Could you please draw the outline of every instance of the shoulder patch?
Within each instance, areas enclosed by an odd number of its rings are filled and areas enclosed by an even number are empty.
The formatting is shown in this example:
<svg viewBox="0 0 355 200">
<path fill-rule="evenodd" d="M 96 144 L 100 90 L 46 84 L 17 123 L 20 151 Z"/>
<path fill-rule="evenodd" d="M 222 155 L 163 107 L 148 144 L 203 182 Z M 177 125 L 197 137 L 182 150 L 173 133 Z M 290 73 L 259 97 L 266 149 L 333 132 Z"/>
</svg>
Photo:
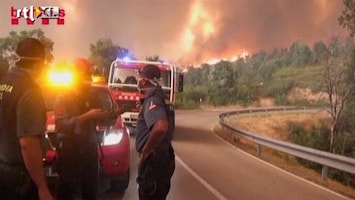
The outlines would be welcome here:
<svg viewBox="0 0 355 200">
<path fill-rule="evenodd" d="M 151 101 L 148 109 L 151 110 L 152 110 L 158 106 L 152 102 L 154 101 Z"/>
</svg>

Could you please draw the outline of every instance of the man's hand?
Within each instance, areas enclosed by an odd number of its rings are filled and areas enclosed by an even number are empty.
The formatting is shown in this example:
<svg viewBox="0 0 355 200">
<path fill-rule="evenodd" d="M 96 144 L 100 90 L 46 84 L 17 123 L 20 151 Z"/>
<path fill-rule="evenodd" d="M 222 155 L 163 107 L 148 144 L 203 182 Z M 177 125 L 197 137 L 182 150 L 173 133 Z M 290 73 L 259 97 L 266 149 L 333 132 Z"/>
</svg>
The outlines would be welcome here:
<svg viewBox="0 0 355 200">
<path fill-rule="evenodd" d="M 145 152 L 143 151 L 140 155 L 140 159 L 138 165 L 138 171 L 140 172 L 142 168 L 146 162 L 149 158 L 149 157 L 154 155 L 155 153 L 155 151 Z"/>
<path fill-rule="evenodd" d="M 155 152 L 156 151 L 152 150 L 148 152 L 143 151 L 141 155 L 140 156 L 140 160 L 142 163 L 146 161 L 149 157 L 155 154 Z"/>
<path fill-rule="evenodd" d="M 87 112 L 79 116 L 77 119 L 80 122 L 78 123 L 82 123 L 89 120 L 95 120 L 109 118 L 111 116 L 111 112 L 107 111 L 103 111 L 102 109 L 92 109 Z"/>
<path fill-rule="evenodd" d="M 90 110 L 86 113 L 84 114 L 88 115 L 88 118 L 93 119 L 101 119 L 106 118 L 110 116 L 111 112 L 100 110 L 102 109 L 92 109 Z"/>
</svg>

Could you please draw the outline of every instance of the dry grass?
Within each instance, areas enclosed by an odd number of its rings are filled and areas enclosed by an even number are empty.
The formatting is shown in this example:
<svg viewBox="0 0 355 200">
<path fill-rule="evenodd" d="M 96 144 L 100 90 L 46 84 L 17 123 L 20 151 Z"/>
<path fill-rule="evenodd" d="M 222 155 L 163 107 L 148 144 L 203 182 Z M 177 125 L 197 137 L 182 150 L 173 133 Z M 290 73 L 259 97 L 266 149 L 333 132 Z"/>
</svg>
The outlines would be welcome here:
<svg viewBox="0 0 355 200">
<path fill-rule="evenodd" d="M 295 123 L 302 124 L 306 130 L 311 130 L 312 127 L 320 126 L 321 122 L 329 122 L 329 116 L 327 112 L 319 111 L 321 112 L 309 113 L 296 113 L 286 114 L 281 112 L 276 114 L 254 114 L 237 118 L 230 122 L 244 130 L 256 133 L 262 136 L 265 136 L 284 141 L 289 141 L 288 133 L 290 123 Z"/>
<path fill-rule="evenodd" d="M 319 124 L 323 121 L 329 121 L 328 113 L 323 112 L 319 112 L 312 114 L 296 114 L 298 113 L 291 114 L 287 114 L 257 115 L 253 115 L 237 118 L 230 122 L 242 129 L 265 136 L 284 141 L 290 141 L 287 133 L 290 122 L 297 122 L 303 124 L 305 128 L 310 128 Z M 270 163 L 294 174 L 299 176 L 344 195 L 355 199 L 355 189 L 353 188 L 347 187 L 333 180 L 322 180 L 321 175 L 317 172 L 301 166 L 294 157 L 265 147 L 260 158 Z M 255 144 L 240 137 L 231 134 L 227 131 L 222 130 L 218 125 L 214 130 L 216 134 L 225 140 L 243 150 L 257 157 L 256 147 Z"/>
</svg>

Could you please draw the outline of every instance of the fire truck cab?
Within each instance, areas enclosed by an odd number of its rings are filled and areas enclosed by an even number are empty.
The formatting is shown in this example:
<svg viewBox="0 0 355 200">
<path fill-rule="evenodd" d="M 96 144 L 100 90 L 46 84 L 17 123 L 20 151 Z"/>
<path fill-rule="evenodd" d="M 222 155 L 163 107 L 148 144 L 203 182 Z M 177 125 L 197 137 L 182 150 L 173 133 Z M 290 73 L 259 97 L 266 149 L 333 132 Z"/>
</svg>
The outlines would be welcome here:
<svg viewBox="0 0 355 200">
<path fill-rule="evenodd" d="M 171 106 L 172 110 L 175 102 L 176 94 L 183 90 L 183 74 L 173 65 L 168 63 L 162 62 L 141 61 L 124 59 L 117 59 L 111 63 L 108 80 L 108 86 L 113 92 L 115 100 L 117 101 L 122 114 L 121 116 L 124 123 L 128 126 L 132 128 L 136 127 L 138 116 L 139 111 L 139 107 L 137 107 L 137 102 L 139 102 L 142 97 L 137 88 L 137 82 L 139 79 L 138 73 L 145 65 L 149 64 L 153 64 L 158 66 L 161 71 L 161 79 L 160 84 L 162 88 L 166 94 L 166 100 L 167 104 Z"/>
</svg>

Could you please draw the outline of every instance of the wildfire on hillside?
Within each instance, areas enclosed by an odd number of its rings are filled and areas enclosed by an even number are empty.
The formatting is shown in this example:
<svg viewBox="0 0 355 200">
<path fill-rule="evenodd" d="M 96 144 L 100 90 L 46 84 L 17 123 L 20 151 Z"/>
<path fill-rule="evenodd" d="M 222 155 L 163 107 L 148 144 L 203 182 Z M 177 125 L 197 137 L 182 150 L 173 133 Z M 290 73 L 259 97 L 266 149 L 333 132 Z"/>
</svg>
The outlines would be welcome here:
<svg viewBox="0 0 355 200">
<path fill-rule="evenodd" d="M 276 48 L 289 48 L 296 40 L 302 40 L 311 46 L 316 42 L 321 40 L 326 42 L 332 36 L 342 33 L 341 28 L 338 23 L 337 19 L 341 12 L 342 8 L 342 4 L 338 2 L 297 0 L 282 1 L 274 0 L 268 1 L 268 5 L 259 3 L 262 1 L 233 0 L 226 1 L 216 0 L 190 0 L 191 4 L 187 21 L 182 29 L 181 41 L 182 47 L 181 59 L 177 61 L 186 65 L 195 66 L 199 66 L 204 63 L 211 64 L 215 64 L 223 60 L 234 61 L 240 58 L 247 58 L 251 54 L 264 50 L 271 51 Z"/>
</svg>

